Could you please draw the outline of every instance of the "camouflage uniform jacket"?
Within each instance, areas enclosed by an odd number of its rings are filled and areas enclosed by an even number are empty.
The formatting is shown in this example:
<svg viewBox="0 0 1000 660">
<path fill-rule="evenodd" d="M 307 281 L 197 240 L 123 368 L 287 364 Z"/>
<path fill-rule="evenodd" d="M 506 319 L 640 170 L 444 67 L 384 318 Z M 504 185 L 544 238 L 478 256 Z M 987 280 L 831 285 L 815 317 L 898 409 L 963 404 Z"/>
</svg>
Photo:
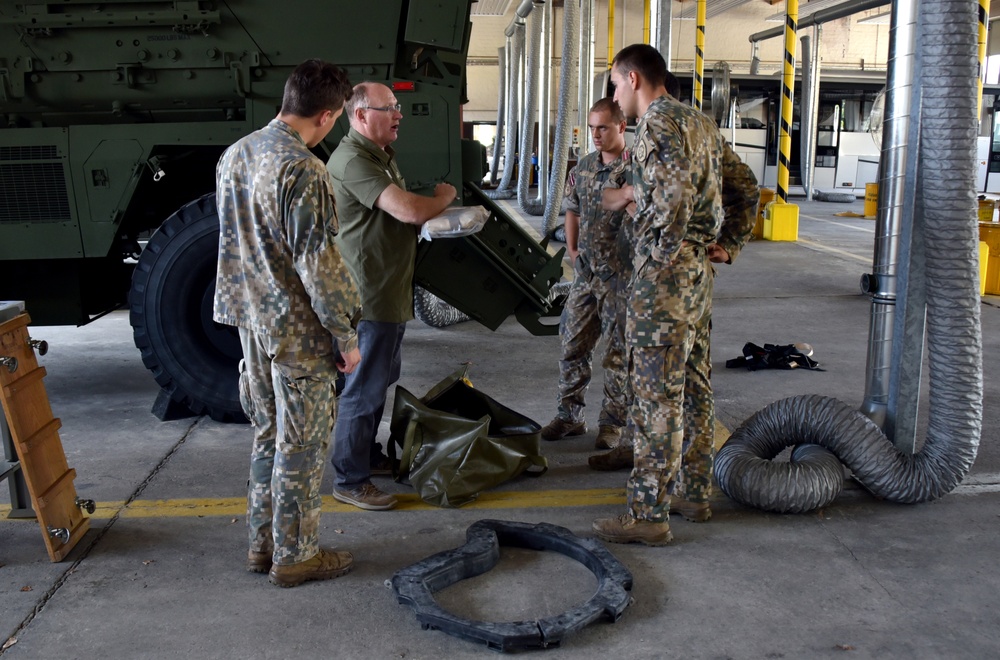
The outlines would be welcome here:
<svg viewBox="0 0 1000 660">
<path fill-rule="evenodd" d="M 671 261 L 681 249 L 683 241 L 699 245 L 708 245 L 716 240 L 723 215 L 722 203 L 721 158 L 725 141 L 712 121 L 702 113 L 667 96 L 661 96 L 652 102 L 636 128 L 633 150 L 633 182 L 637 207 L 634 229 L 636 244 L 636 268 L 647 258 L 663 263 Z"/>
<path fill-rule="evenodd" d="M 579 253 L 577 265 L 580 273 L 588 278 L 592 273 L 605 282 L 622 271 L 622 263 L 617 244 L 623 217 L 626 215 L 624 210 L 615 212 L 603 210 L 601 204 L 602 191 L 605 186 L 620 187 L 625 184 L 625 173 L 630 164 L 629 150 L 624 150 L 615 160 L 607 164 L 602 161 L 601 152 L 597 151 L 585 155 L 569 173 L 567 183 L 566 210 L 577 214 L 580 219 L 578 247 Z"/>
<path fill-rule="evenodd" d="M 334 242 L 339 227 L 332 190 L 324 164 L 311 153 L 297 132 L 277 118 L 263 128 L 247 136 L 226 150 L 217 167 L 217 200 L 221 231 L 213 318 L 216 322 L 242 327 L 267 336 L 314 336 L 334 339 L 343 353 L 354 349 L 358 343 L 352 320 L 361 306 L 356 288 Z"/>
<path fill-rule="evenodd" d="M 724 221 L 716 242 L 730 254 L 730 262 L 735 260 L 750 238 L 757 216 L 757 205 L 759 201 L 759 190 L 756 178 L 749 166 L 743 163 L 726 141 L 722 157 L 722 201 L 724 209 Z"/>
<path fill-rule="evenodd" d="M 637 126 L 632 152 L 634 197 L 637 206 L 634 220 L 635 252 L 633 283 L 626 327 L 628 342 L 636 346 L 672 345 L 680 339 L 675 333 L 698 323 L 710 305 L 711 277 L 704 247 L 716 241 L 723 219 L 721 161 L 725 141 L 714 124 L 705 114 L 663 95 L 652 102 Z"/>
</svg>

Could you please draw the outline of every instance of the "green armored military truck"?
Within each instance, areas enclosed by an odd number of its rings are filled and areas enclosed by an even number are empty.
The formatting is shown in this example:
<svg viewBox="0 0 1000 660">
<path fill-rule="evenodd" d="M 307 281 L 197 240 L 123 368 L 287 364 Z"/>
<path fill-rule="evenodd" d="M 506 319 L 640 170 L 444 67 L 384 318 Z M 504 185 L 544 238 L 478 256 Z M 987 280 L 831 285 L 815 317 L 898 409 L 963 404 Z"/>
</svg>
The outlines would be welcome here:
<svg viewBox="0 0 1000 660">
<path fill-rule="evenodd" d="M 409 189 L 419 192 L 445 180 L 464 192 L 463 203 L 483 203 L 491 208 L 491 237 L 457 247 L 467 269 L 469 253 L 487 266 L 516 271 L 513 286 L 527 292 L 536 317 L 548 311 L 547 288 L 558 279 L 558 262 L 503 220 L 474 184 L 482 180 L 481 148 L 461 139 L 461 107 L 470 31 L 470 0 L 373 0 L 363 3 L 314 0 L 286 3 L 263 0 L 113 0 L 1 1 L 0 6 L 0 299 L 25 300 L 34 324 L 84 324 L 128 303 L 136 346 L 162 389 L 153 411 L 162 418 L 187 410 L 223 421 L 241 419 L 235 370 L 242 351 L 234 330 L 211 321 L 218 238 L 214 191 L 216 162 L 226 146 L 271 120 L 279 109 L 284 81 L 297 63 L 316 56 L 344 67 L 353 81 L 380 80 L 391 86 L 403 107 L 405 129 L 395 145 Z M 478 296 L 447 291 L 438 258 L 434 272 L 417 282 L 460 308 Z M 316 154 L 325 160 L 347 129 L 344 118 Z M 480 310 L 462 309 L 482 321 Z M 509 311 L 525 312 L 523 301 Z"/>
</svg>

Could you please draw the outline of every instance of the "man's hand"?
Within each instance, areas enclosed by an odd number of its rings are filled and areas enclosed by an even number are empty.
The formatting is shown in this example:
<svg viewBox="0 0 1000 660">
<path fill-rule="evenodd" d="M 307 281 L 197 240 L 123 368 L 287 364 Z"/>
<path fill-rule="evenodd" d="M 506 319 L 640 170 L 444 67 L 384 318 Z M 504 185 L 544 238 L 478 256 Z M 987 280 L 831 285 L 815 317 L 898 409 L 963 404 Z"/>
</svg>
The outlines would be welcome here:
<svg viewBox="0 0 1000 660">
<path fill-rule="evenodd" d="M 351 374 L 355 369 L 361 360 L 361 356 L 359 348 L 355 348 L 354 350 L 340 354 L 340 359 L 337 363 L 337 369 L 341 372 L 347 374 Z"/>
<path fill-rule="evenodd" d="M 634 187 L 631 185 L 627 185 L 621 188 L 607 188 L 602 191 L 602 209 L 610 211 L 618 211 L 626 208 L 628 204 L 634 202 Z"/>
<path fill-rule="evenodd" d="M 706 249 L 710 262 L 717 263 L 730 263 L 730 255 L 727 250 L 716 243 L 713 243 L 708 245 Z"/>
<path fill-rule="evenodd" d="M 578 256 L 578 249 L 572 249 L 568 244 L 566 247 L 566 254 L 569 259 L 571 264 L 575 264 L 575 262 Z"/>
<path fill-rule="evenodd" d="M 440 183 L 435 186 L 434 193 L 434 198 L 441 198 L 445 200 L 448 205 L 457 197 L 457 191 L 451 184 L 445 183 Z"/>
</svg>

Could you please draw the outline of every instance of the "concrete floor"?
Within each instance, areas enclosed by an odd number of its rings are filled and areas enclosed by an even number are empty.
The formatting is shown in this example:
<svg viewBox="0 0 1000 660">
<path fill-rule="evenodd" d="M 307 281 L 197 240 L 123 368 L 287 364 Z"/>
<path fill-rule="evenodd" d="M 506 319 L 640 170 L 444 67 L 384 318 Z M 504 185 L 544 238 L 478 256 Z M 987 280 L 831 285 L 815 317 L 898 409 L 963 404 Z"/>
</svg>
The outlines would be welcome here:
<svg viewBox="0 0 1000 660">
<path fill-rule="evenodd" d="M 50 564 L 35 522 L 6 519 L 7 487 L 0 484 L 0 642 L 3 658 L 272 658 L 404 658 L 481 657 L 485 647 L 419 627 L 410 609 L 396 603 L 384 583 L 396 570 L 441 550 L 462 545 L 466 527 L 482 518 L 554 523 L 589 537 L 591 520 L 623 511 L 625 473 L 595 473 L 585 468 L 594 435 L 543 445 L 551 469 L 541 479 L 519 478 L 460 510 L 435 509 L 420 502 L 408 487 L 380 478 L 379 486 L 405 496 L 403 506 L 392 512 L 365 513 L 330 498 L 332 474 L 325 475 L 321 541 L 355 553 L 355 571 L 336 580 L 281 590 L 243 568 L 246 546 L 242 515 L 251 428 L 196 418 L 160 423 L 149 412 L 157 388 L 132 344 L 127 312 L 117 312 L 83 328 L 32 328 L 32 337 L 49 340 L 45 381 L 70 466 L 77 470 L 76 490 L 100 504 L 89 533 L 64 563 Z M 830 507 L 806 515 L 775 515 L 744 508 L 717 494 L 710 524 L 672 521 L 676 542 L 669 547 L 609 546 L 635 576 L 634 601 L 617 624 L 596 623 L 547 653 L 551 657 L 823 658 L 995 658 L 1000 647 L 999 571 L 1000 447 L 997 442 L 1000 298 L 983 299 L 985 415 L 979 458 L 964 484 L 942 500 L 910 507 L 880 502 L 851 485 Z M 716 289 L 713 340 L 714 383 L 719 421 L 731 429 L 771 400 L 812 391 L 859 405 L 863 394 L 870 303 L 858 290 L 859 275 L 870 268 L 874 222 L 833 216 L 862 206 L 801 201 L 799 243 L 753 242 L 735 265 L 720 268 Z M 553 416 L 559 339 L 532 337 L 511 319 L 494 333 L 472 322 L 437 330 L 414 321 L 407 330 L 401 386 L 420 395 L 465 360 L 477 387 L 543 424 Z M 438 600 L 457 613 L 486 620 L 518 620 L 553 615 L 589 597 L 596 582 L 588 570 L 563 556 L 506 548 L 496 570 L 445 591 Z M 746 343 L 811 343 L 824 372 L 727 370 L 724 365 Z M 587 420 L 596 428 L 598 382 L 594 384 Z"/>
</svg>

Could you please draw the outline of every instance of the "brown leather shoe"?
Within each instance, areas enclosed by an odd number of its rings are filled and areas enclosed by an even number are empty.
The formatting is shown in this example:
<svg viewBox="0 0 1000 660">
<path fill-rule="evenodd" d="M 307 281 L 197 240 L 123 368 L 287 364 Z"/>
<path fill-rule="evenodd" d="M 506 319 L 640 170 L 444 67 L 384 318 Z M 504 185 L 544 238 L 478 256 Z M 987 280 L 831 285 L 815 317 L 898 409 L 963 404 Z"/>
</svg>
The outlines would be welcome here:
<svg viewBox="0 0 1000 660">
<path fill-rule="evenodd" d="M 656 522 L 637 519 L 627 513 L 613 518 L 602 518 L 595 520 L 592 526 L 594 533 L 602 540 L 613 543 L 642 543 L 648 546 L 661 546 L 670 543 L 673 539 L 668 522 Z"/>
<path fill-rule="evenodd" d="M 678 514 L 687 520 L 694 522 L 706 522 L 712 518 L 712 512 L 708 502 L 693 502 L 680 498 L 672 497 L 669 512 L 672 514 Z"/>
<path fill-rule="evenodd" d="M 353 556 L 348 552 L 320 549 L 318 553 L 311 559 L 293 564 L 283 565 L 273 565 L 269 573 L 269 581 L 276 586 L 285 587 L 294 587 L 306 581 L 326 580 L 338 577 L 347 573 L 351 570 L 353 563 Z"/>
<path fill-rule="evenodd" d="M 249 572 L 258 573 L 268 573 L 272 567 L 272 551 L 255 551 L 251 549 L 248 552 L 246 567 Z"/>
<path fill-rule="evenodd" d="M 634 451 L 632 445 L 622 445 L 620 444 L 607 453 L 593 455 L 588 458 L 588 464 L 591 469 L 601 471 L 613 471 L 625 469 L 632 469 L 634 465 Z"/>
<path fill-rule="evenodd" d="M 388 510 L 394 508 L 398 503 L 397 499 L 392 495 L 384 492 L 370 483 L 365 483 L 354 489 L 341 489 L 334 487 L 333 496 L 338 501 L 350 504 L 362 509 L 374 511 Z"/>
<path fill-rule="evenodd" d="M 588 429 L 585 421 L 575 422 L 556 417 L 551 422 L 541 429 L 541 438 L 547 440 L 557 440 L 562 439 L 568 436 L 577 436 L 585 434 Z"/>
<path fill-rule="evenodd" d="M 612 449 L 619 445 L 622 434 L 622 428 L 608 425 L 600 425 L 598 434 L 595 440 L 595 448 L 600 449 Z"/>
</svg>

